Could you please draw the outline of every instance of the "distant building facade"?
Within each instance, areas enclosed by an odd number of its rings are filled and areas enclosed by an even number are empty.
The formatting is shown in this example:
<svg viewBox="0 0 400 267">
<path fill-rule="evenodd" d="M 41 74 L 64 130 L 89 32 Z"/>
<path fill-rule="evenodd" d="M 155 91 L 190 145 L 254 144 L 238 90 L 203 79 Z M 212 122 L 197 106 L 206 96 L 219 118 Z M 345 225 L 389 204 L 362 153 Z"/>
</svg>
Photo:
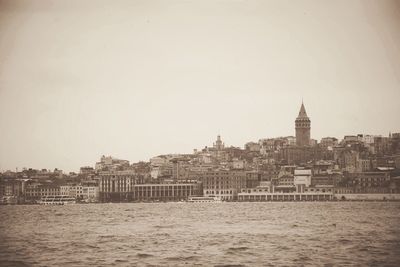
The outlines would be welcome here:
<svg viewBox="0 0 400 267">
<path fill-rule="evenodd" d="M 198 182 L 183 182 L 181 183 L 175 183 L 153 184 L 135 184 L 133 188 L 133 192 L 132 197 L 133 201 L 173 201 L 186 200 L 190 196 L 197 196 L 202 195 L 202 184 Z"/>
<path fill-rule="evenodd" d="M 99 172 L 99 193 L 100 201 L 104 202 L 121 201 L 127 201 L 132 200 L 133 185 L 138 182 L 136 173 L 132 171 L 108 171 L 104 172 Z"/>
<path fill-rule="evenodd" d="M 241 189 L 246 187 L 247 176 L 245 171 L 229 170 L 207 170 L 209 171 L 196 172 L 192 172 L 189 176 L 191 180 L 196 180 L 202 182 L 203 186 L 203 196 L 215 196 L 219 197 L 224 200 L 232 200 L 236 199 L 238 193 Z"/>
</svg>

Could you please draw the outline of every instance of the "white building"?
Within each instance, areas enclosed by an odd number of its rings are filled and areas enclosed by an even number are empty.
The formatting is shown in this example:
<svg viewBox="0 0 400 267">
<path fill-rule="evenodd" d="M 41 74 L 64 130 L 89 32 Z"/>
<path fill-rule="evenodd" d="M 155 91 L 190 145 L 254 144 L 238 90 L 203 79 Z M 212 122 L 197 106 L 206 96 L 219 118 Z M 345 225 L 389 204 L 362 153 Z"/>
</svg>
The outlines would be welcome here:
<svg viewBox="0 0 400 267">
<path fill-rule="evenodd" d="M 60 195 L 66 196 L 73 197 L 77 199 L 82 200 L 86 202 L 97 202 L 99 199 L 99 187 L 95 186 L 91 186 L 73 185 L 68 185 L 64 186 L 60 186 Z"/>
<path fill-rule="evenodd" d="M 95 186 L 83 186 L 82 189 L 82 199 L 87 202 L 97 202 L 99 199 L 99 187 Z"/>
<path fill-rule="evenodd" d="M 60 195 L 65 196 L 70 196 L 70 190 L 71 186 L 67 185 L 63 186 L 60 186 Z"/>
<path fill-rule="evenodd" d="M 312 172 L 310 169 L 297 169 L 295 170 L 294 171 L 294 183 L 297 192 L 304 192 L 304 188 L 309 187 L 310 187 L 311 184 Z"/>
</svg>

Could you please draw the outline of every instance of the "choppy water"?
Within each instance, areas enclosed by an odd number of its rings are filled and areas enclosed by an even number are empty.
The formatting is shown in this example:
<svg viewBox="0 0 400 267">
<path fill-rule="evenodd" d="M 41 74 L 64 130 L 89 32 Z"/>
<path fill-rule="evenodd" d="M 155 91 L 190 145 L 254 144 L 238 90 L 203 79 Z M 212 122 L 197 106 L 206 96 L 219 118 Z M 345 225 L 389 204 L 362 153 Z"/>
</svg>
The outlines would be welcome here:
<svg viewBox="0 0 400 267">
<path fill-rule="evenodd" d="M 106 265 L 123 266 L 210 266 L 229 265 L 252 266 L 347 265 L 400 266 L 400 203 L 367 202 L 311 203 L 289 203 L 205 203 L 103 204 L 60 206 L 0 206 L 0 265 L 9 266 L 102 266 Z"/>
</svg>

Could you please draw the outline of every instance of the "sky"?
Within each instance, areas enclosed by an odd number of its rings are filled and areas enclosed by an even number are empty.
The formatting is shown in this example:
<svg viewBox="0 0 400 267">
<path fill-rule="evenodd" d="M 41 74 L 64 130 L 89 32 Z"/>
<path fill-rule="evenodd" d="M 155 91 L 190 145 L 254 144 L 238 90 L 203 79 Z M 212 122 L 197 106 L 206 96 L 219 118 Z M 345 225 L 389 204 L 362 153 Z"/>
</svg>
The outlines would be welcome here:
<svg viewBox="0 0 400 267">
<path fill-rule="evenodd" d="M 227 146 L 243 147 L 246 142 L 281 136 L 294 135 L 294 122 L 303 100 L 311 122 L 311 137 L 318 140 L 325 136 L 341 137 L 357 133 L 387 135 L 391 132 L 400 132 L 400 1 L 312 0 L 287 1 L 189 0 L 154 1 L 78 0 L 61 1 L 47 0 L 0 0 L 0 171 L 18 168 L 57 168 L 67 171 L 78 171 L 81 166 L 93 166 L 102 155 L 111 155 L 134 162 L 147 160 L 156 155 L 174 153 L 191 153 L 194 149 L 212 145 L 219 133 Z"/>
</svg>

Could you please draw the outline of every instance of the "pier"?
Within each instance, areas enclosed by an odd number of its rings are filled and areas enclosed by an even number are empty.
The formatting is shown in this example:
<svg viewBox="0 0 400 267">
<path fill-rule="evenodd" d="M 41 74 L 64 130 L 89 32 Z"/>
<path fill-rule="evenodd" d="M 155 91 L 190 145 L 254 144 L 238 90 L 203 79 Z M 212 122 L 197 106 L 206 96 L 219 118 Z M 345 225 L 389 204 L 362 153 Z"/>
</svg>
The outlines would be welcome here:
<svg viewBox="0 0 400 267">
<path fill-rule="evenodd" d="M 259 194 L 253 193 L 242 193 L 244 192 L 238 194 L 238 201 L 245 202 L 253 202 L 276 201 L 330 201 L 335 200 L 333 193 L 257 193 Z"/>
</svg>

